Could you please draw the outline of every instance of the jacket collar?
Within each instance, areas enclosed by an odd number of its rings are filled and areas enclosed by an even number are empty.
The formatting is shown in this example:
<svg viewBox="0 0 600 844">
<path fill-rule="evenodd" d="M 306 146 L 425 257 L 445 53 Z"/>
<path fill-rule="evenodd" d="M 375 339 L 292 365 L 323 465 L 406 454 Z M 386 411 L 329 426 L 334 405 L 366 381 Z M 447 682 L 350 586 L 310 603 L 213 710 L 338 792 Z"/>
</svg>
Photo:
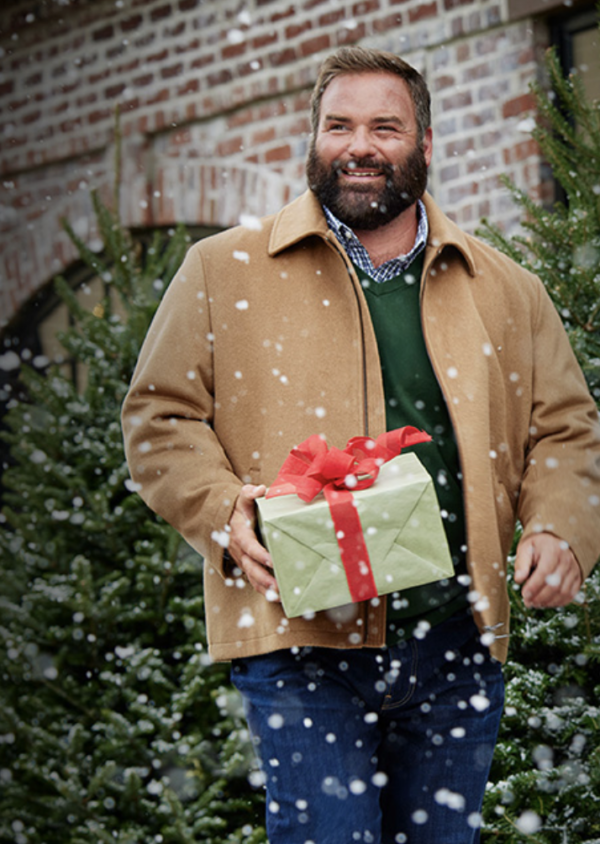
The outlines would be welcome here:
<svg viewBox="0 0 600 844">
<path fill-rule="evenodd" d="M 276 214 L 269 242 L 268 254 L 272 257 L 310 236 L 319 236 L 325 239 L 333 236 L 327 225 L 326 219 L 319 202 L 312 191 L 308 190 Z M 424 195 L 423 200 L 427 211 L 429 226 L 428 250 L 435 250 L 435 256 L 439 256 L 445 248 L 452 247 L 458 250 L 462 255 L 472 276 L 476 274 L 475 263 L 469 239 L 441 210 L 428 193 Z"/>
</svg>

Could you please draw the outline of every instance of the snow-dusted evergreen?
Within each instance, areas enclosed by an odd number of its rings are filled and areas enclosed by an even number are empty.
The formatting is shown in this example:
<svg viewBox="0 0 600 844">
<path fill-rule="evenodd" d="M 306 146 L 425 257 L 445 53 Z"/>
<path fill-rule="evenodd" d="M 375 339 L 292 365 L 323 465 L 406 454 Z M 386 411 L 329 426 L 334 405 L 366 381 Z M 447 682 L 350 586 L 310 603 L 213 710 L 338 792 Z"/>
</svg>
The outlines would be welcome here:
<svg viewBox="0 0 600 844">
<path fill-rule="evenodd" d="M 600 566 L 589 579 L 578 601 L 565 609 L 542 612 L 525 609 L 514 586 L 510 584 L 513 612 L 510 657 L 506 669 L 507 689 L 506 709 L 485 803 L 486 828 L 481 840 L 486 843 L 513 844 L 526 841 L 538 844 L 600 844 Z M 548 96 L 541 87 L 535 90 L 540 119 L 533 133 L 564 192 L 564 200 L 547 209 L 539 206 L 522 192 L 508 185 L 525 214 L 523 235 L 508 238 L 489 225 L 481 233 L 496 246 L 542 278 L 561 315 L 593 395 L 600 406 L 600 104 L 587 101 L 578 75 L 565 79 L 556 55 L 550 52 L 547 63 L 552 92 Z"/>
<path fill-rule="evenodd" d="M 62 341 L 72 358 L 86 366 L 86 385 L 79 394 L 70 379 L 56 368 L 44 373 L 24 365 L 20 374 L 29 399 L 13 402 L 6 420 L 13 465 L 4 472 L 5 500 L 0 541 L 0 841 L 4 844 L 137 844 L 199 842 L 250 844 L 265 840 L 254 804 L 262 796 L 248 787 L 249 748 L 238 699 L 230 690 L 227 666 L 212 666 L 206 650 L 201 561 L 165 523 L 153 517 L 134 490 L 124 459 L 119 414 L 132 369 L 160 294 L 181 262 L 188 241 L 182 228 L 156 237 L 148 249 L 134 243 L 96 196 L 95 205 L 104 247 L 100 255 L 91 251 L 68 229 L 83 259 L 114 291 L 121 306 L 114 310 L 107 296 L 100 316 L 82 309 L 64 279 L 56 283 L 76 323 Z"/>
</svg>

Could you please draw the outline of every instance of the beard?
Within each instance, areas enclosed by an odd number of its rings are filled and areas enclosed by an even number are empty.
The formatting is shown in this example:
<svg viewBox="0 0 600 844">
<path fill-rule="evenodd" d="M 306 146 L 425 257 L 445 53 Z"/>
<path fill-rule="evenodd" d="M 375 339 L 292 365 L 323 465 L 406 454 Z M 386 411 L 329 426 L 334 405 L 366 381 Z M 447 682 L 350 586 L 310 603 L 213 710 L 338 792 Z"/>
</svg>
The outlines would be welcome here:
<svg viewBox="0 0 600 844">
<path fill-rule="evenodd" d="M 416 146 L 401 165 L 394 165 L 371 158 L 351 159 L 351 166 L 357 169 L 378 169 L 385 177 L 385 183 L 380 187 L 359 184 L 345 185 L 340 180 L 342 169 L 347 168 L 350 162 L 337 159 L 327 166 L 320 158 L 313 143 L 310 148 L 307 161 L 306 172 L 309 186 L 321 203 L 331 211 L 336 218 L 353 230 L 374 230 L 392 221 L 423 196 L 427 183 L 427 167 L 422 146 Z"/>
</svg>

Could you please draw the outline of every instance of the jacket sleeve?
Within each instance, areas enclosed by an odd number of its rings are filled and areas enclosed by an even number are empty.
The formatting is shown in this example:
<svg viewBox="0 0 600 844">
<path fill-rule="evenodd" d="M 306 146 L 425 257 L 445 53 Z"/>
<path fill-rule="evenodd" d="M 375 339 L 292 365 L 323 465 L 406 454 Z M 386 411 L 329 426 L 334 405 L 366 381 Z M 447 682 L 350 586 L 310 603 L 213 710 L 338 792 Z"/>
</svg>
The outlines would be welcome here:
<svg viewBox="0 0 600 844">
<path fill-rule="evenodd" d="M 519 500 L 518 513 L 525 535 L 541 531 L 547 531 L 568 542 L 575 554 L 585 576 L 590 573 L 600 554 L 600 428 L 599 415 L 558 314 L 543 286 L 540 282 L 536 287 L 538 298 L 532 328 L 533 353 L 531 426 L 527 460 Z"/>
<path fill-rule="evenodd" d="M 176 529 L 193 548 L 211 561 L 217 570 L 222 570 L 223 549 L 226 544 L 226 528 L 242 483 L 235 475 L 227 456 L 212 428 L 214 406 L 211 319 L 200 250 L 195 246 L 190 249 L 181 267 L 170 284 L 147 333 L 122 411 L 122 423 L 126 455 L 132 479 L 145 502 Z"/>
</svg>

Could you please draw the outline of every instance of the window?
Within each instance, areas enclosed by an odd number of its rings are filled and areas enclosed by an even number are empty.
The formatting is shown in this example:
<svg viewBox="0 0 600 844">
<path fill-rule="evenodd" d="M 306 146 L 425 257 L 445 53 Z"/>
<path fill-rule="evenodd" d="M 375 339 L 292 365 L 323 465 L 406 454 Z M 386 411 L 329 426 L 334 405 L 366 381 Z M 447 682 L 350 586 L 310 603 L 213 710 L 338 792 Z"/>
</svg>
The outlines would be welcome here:
<svg viewBox="0 0 600 844">
<path fill-rule="evenodd" d="M 586 11 L 580 12 L 569 17 L 561 17 L 551 21 L 551 35 L 553 43 L 557 45 L 565 73 L 577 72 L 581 77 L 589 100 L 600 100 L 600 31 L 598 27 L 598 15 L 593 7 Z"/>
</svg>

